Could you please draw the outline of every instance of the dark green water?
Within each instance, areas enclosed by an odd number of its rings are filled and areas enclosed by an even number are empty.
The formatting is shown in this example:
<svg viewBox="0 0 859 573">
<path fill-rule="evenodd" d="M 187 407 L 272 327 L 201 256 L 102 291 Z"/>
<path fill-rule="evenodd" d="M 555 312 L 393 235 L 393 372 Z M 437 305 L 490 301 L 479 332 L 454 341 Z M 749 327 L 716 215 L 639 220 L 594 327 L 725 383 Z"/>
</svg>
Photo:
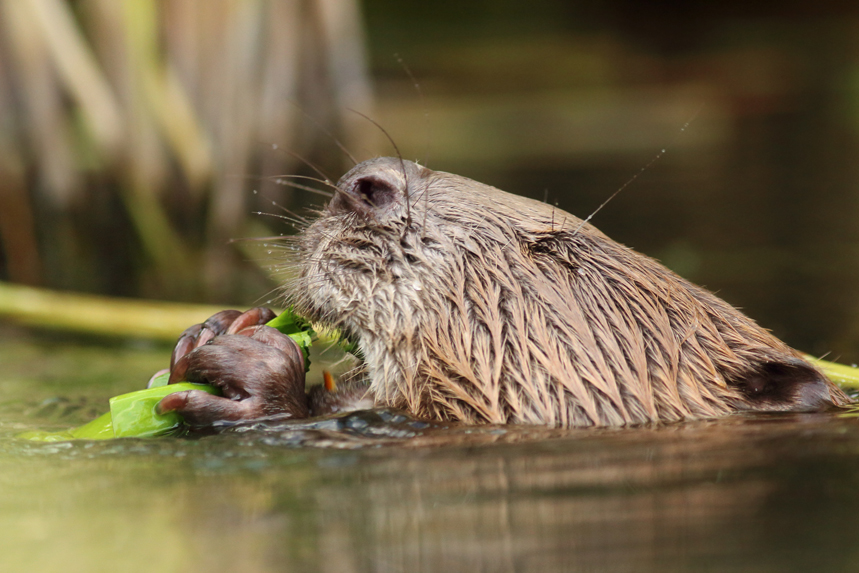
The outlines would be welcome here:
<svg viewBox="0 0 859 573">
<path fill-rule="evenodd" d="M 859 566 L 855 524 L 859 513 L 859 420 L 834 415 L 752 416 L 652 428 L 586 431 L 548 431 L 539 429 L 434 427 L 383 411 L 336 420 L 263 428 L 237 428 L 220 435 L 198 438 L 40 444 L 14 439 L 21 430 L 60 428 L 78 423 L 103 410 L 109 396 L 132 388 L 165 360 L 166 351 L 5 338 L 0 348 L 3 371 L 0 378 L 0 571 L 340 571 L 845 571 Z"/>
</svg>

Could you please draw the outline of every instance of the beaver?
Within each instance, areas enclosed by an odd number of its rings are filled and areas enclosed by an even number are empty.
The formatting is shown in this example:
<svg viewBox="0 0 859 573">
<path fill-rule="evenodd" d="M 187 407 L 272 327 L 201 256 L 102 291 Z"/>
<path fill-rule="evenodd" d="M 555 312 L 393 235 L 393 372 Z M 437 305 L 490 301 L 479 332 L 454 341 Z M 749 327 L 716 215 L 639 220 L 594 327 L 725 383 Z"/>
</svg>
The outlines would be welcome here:
<svg viewBox="0 0 859 573">
<path fill-rule="evenodd" d="M 421 418 L 476 424 L 491 423 L 539 424 L 557 427 L 610 426 L 716 417 L 739 411 L 812 411 L 848 402 L 845 395 L 797 352 L 718 297 L 676 275 L 656 261 L 614 241 L 587 222 L 548 204 L 517 196 L 461 176 L 433 170 L 400 158 L 378 158 L 360 163 L 343 176 L 322 215 L 297 236 L 288 266 L 296 275 L 286 286 L 290 303 L 308 319 L 339 329 L 358 343 L 364 359 L 363 376 L 348 383 L 340 401 L 314 390 L 306 397 L 300 352 L 288 338 L 261 324 L 274 314 L 259 309 L 222 316 L 189 330 L 178 343 L 171 381 L 186 379 L 221 385 L 227 399 L 186 392 L 164 399 L 161 409 L 178 411 L 197 424 L 278 414 L 301 417 L 343 408 L 346 402 L 399 408 Z"/>
</svg>

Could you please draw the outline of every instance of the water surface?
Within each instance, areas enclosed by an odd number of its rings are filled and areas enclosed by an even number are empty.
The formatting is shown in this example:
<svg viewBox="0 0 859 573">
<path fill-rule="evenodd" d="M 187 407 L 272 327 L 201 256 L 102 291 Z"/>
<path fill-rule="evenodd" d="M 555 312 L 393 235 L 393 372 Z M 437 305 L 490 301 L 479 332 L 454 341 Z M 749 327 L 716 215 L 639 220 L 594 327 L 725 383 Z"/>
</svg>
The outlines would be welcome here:
<svg viewBox="0 0 859 573">
<path fill-rule="evenodd" d="M 40 444 L 13 438 L 23 429 L 57 429 L 81 422 L 104 409 L 107 397 L 129 389 L 164 360 L 165 350 L 4 339 L 0 353 L 5 368 L 0 380 L 0 538 L 4 539 L 0 567 L 4 571 L 639 571 L 852 571 L 859 563 L 854 523 L 859 509 L 859 420 L 829 414 L 735 416 L 724 420 L 628 429 L 556 431 L 507 427 L 466 428 L 422 423 L 387 410 L 360 413 L 338 419 L 234 428 L 206 437 Z"/>
</svg>

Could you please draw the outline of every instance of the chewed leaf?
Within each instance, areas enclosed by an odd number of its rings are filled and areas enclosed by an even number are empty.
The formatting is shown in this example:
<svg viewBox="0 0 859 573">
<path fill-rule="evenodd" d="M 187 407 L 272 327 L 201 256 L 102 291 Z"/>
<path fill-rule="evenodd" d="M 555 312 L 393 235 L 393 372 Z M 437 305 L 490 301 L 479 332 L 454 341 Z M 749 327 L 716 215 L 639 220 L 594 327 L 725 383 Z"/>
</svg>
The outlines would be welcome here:
<svg viewBox="0 0 859 573">
<path fill-rule="evenodd" d="M 268 326 L 275 328 L 283 333 L 288 335 L 301 332 L 307 332 L 312 336 L 314 332 L 310 323 L 302 317 L 294 313 L 292 307 L 286 309 L 279 315 L 267 323 Z"/>
<path fill-rule="evenodd" d="M 310 350 L 315 333 L 311 325 L 308 321 L 294 313 L 290 307 L 279 315 L 267 323 L 267 325 L 278 330 L 293 339 L 299 346 L 304 354 L 305 362 L 305 371 L 308 371 L 310 367 L 310 360 L 309 356 Z"/>
</svg>

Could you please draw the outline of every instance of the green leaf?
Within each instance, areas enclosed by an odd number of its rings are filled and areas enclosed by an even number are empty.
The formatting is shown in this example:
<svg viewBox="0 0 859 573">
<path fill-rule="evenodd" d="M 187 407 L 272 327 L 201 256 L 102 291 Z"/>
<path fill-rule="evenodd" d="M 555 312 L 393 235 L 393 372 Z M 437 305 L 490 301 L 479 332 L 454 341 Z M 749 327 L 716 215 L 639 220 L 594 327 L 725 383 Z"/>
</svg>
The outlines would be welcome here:
<svg viewBox="0 0 859 573">
<path fill-rule="evenodd" d="M 283 333 L 288 335 L 300 332 L 307 332 L 312 335 L 314 334 L 311 324 L 305 319 L 294 312 L 293 307 L 289 307 L 276 317 L 267 323 L 268 326 L 275 328 Z"/>
<path fill-rule="evenodd" d="M 292 306 L 281 313 L 281 314 L 267 323 L 267 325 L 278 330 L 293 339 L 299 346 L 304 354 L 305 362 L 305 372 L 309 371 L 310 365 L 310 361 L 309 354 L 315 333 L 310 323 L 305 319 L 294 313 Z"/>
<path fill-rule="evenodd" d="M 183 421 L 179 413 L 169 412 L 162 415 L 156 412 L 156 406 L 162 398 L 175 392 L 190 390 L 201 390 L 218 396 L 221 392 L 213 386 L 183 382 L 167 386 L 168 373 L 157 378 L 153 383 L 162 385 L 110 398 L 110 412 L 103 415 L 88 423 L 77 428 L 59 432 L 32 431 L 20 434 L 19 438 L 37 441 L 49 442 L 66 441 L 77 439 L 98 440 L 125 437 L 153 437 L 167 434 L 181 427 Z"/>
<path fill-rule="evenodd" d="M 90 422 L 79 427 L 68 430 L 57 432 L 35 431 L 26 432 L 18 435 L 18 438 L 34 441 L 51 442 L 69 441 L 75 439 L 101 440 L 114 438 L 110 412 L 106 413 Z"/>
<path fill-rule="evenodd" d="M 106 413 L 101 416 L 84 425 L 73 429 L 68 432 L 73 439 L 86 439 L 93 440 L 110 439 L 114 437 L 114 433 L 112 423 L 112 418 L 110 413 Z"/>
<path fill-rule="evenodd" d="M 169 370 L 168 370 L 151 379 L 148 388 L 153 388 L 164 387 L 168 385 L 170 374 Z"/>
<path fill-rule="evenodd" d="M 110 411 L 114 437 L 153 437 L 165 434 L 180 427 L 184 421 L 177 412 L 169 412 L 162 414 L 156 413 L 156 405 L 166 396 L 176 392 L 190 390 L 200 390 L 216 395 L 220 395 L 220 391 L 215 387 L 207 385 L 183 382 L 166 386 L 156 387 L 121 395 L 110 399 Z"/>
</svg>

